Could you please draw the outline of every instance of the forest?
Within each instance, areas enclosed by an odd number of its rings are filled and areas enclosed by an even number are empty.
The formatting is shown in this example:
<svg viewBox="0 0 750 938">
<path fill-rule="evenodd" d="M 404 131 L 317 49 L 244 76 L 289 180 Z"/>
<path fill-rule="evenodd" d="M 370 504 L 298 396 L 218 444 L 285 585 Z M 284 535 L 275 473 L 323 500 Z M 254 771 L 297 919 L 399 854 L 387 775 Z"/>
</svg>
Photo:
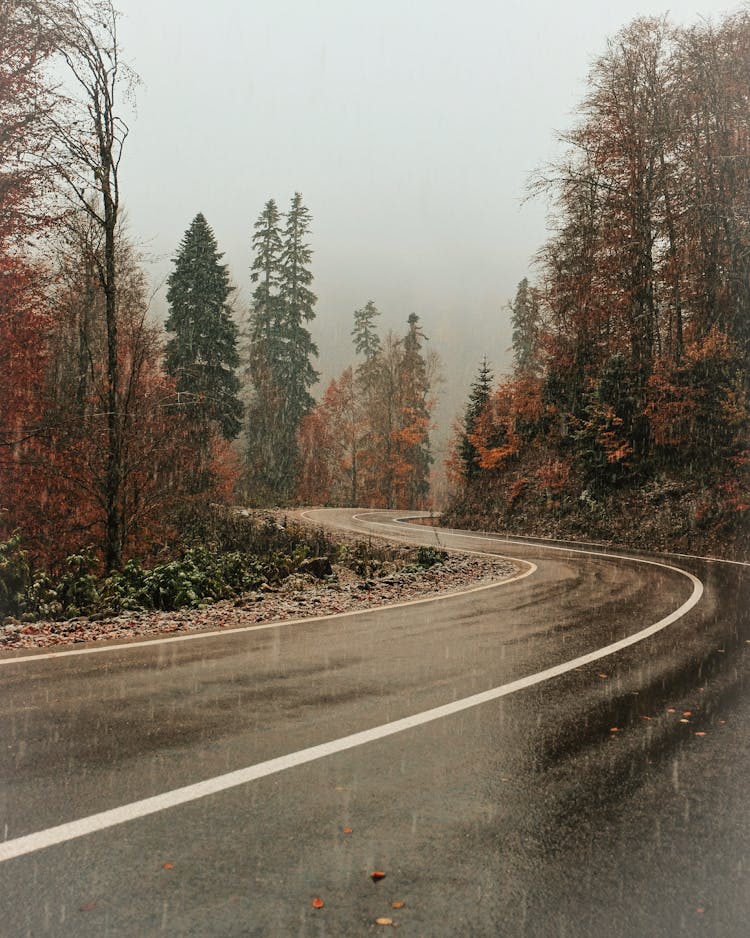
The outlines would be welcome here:
<svg viewBox="0 0 750 938">
<path fill-rule="evenodd" d="M 504 350 L 488 348 L 452 437 L 448 505 L 433 505 L 429 487 L 435 467 L 433 414 L 440 367 L 419 316 L 412 311 L 398 332 L 379 330 L 377 303 L 366 299 L 352 316 L 352 364 L 321 390 L 310 323 L 316 318 L 310 210 L 296 191 L 285 210 L 270 196 L 248 232 L 248 261 L 253 290 L 247 310 L 238 309 L 230 271 L 200 205 L 173 255 L 165 323 L 152 317 L 149 278 L 125 222 L 122 171 L 130 131 L 122 106 L 138 84 L 119 47 L 115 7 L 91 0 L 0 0 L 0 562 L 8 595 L 14 569 L 68 572 L 76 566 L 112 575 L 135 563 L 151 568 L 192 551 L 184 531 L 211 506 L 288 507 L 302 505 L 443 508 L 447 523 L 519 533 L 596 539 L 657 549 L 739 551 L 748 521 L 750 294 L 750 15 L 742 12 L 686 28 L 662 20 L 638 19 L 613 39 L 591 70 L 564 158 L 536 175 L 530 196 L 549 199 L 551 232 L 507 311 L 513 326 L 513 371 L 496 379 L 491 364 Z"/>
<path fill-rule="evenodd" d="M 744 12 L 680 29 L 660 20 L 637 20 L 615 37 L 591 69 L 574 129 L 566 136 L 566 158 L 536 175 L 531 193 L 549 198 L 552 234 L 535 259 L 536 283 L 523 279 L 510 306 L 513 330 L 513 372 L 495 385 L 488 360 L 481 363 L 454 438 L 450 469 L 456 491 L 446 514 L 450 523 L 558 537 L 576 537 L 656 549 L 747 553 L 749 388 L 750 318 L 750 16 Z"/>
</svg>

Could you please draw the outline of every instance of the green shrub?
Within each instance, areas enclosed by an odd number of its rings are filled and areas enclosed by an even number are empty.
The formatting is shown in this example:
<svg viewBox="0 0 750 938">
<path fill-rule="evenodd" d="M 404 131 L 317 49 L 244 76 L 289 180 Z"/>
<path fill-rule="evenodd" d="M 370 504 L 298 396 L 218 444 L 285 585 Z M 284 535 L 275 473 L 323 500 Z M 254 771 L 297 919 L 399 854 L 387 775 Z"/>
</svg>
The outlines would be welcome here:
<svg viewBox="0 0 750 938">
<path fill-rule="evenodd" d="M 441 563 L 445 562 L 448 556 L 447 551 L 429 546 L 420 546 L 417 550 L 417 557 L 416 562 L 418 566 L 426 569 Z"/>
<path fill-rule="evenodd" d="M 27 552 L 21 549 L 21 535 L 16 531 L 8 541 L 0 543 L 0 616 L 16 615 L 23 611 L 24 599 L 31 583 L 31 570 Z"/>
</svg>

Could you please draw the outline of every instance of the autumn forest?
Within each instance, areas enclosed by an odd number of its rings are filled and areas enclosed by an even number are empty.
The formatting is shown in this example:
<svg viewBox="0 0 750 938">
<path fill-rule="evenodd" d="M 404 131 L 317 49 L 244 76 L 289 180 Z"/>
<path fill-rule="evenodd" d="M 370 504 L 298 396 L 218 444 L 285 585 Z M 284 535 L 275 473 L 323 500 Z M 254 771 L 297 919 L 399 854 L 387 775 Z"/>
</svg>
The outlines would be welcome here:
<svg viewBox="0 0 750 938">
<path fill-rule="evenodd" d="M 134 559 L 147 565 L 178 555 L 185 520 L 212 505 L 264 507 L 314 505 L 441 509 L 450 524 L 547 536 L 590 538 L 649 548 L 731 552 L 747 532 L 750 398 L 750 13 L 679 29 L 662 20 L 637 20 L 615 37 L 592 67 L 563 159 L 534 176 L 529 197 L 548 199 L 551 233 L 504 311 L 513 324 L 512 373 L 494 372 L 504 350 L 488 348 L 454 428 L 447 467 L 449 495 L 437 505 L 430 484 L 437 471 L 434 440 L 450 431 L 433 424 L 442 363 L 429 348 L 429 315 L 407 314 L 399 331 L 382 330 L 376 301 L 365 296 L 351 319 L 351 364 L 334 380 L 322 386 L 310 324 L 318 315 L 310 237 L 314 219 L 300 192 L 271 194 L 248 226 L 247 263 L 253 294 L 241 310 L 213 228 L 198 206 L 175 252 L 166 288 L 167 321 L 151 317 L 151 286 L 124 220 L 122 181 L 129 132 L 121 106 L 137 82 L 118 44 L 116 9 L 86 0 L 0 0 L 0 543 L 0 566 L 19 548 L 32 566 L 57 571 L 82 551 L 100 571 L 115 572 Z"/>
</svg>

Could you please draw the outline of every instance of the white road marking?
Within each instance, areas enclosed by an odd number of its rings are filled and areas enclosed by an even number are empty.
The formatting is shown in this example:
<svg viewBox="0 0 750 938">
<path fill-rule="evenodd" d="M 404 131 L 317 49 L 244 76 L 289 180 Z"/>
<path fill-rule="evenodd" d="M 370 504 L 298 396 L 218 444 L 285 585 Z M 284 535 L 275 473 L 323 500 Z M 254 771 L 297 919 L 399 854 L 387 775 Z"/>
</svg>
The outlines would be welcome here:
<svg viewBox="0 0 750 938">
<path fill-rule="evenodd" d="M 18 657 L 0 658 L 0 666 L 29 663 L 72 656 L 127 651 L 134 648 L 150 647 L 169 643 L 191 641 L 222 636 L 226 637 L 248 632 L 281 628 L 372 613 L 384 609 L 392 609 L 432 602 L 451 597 L 467 595 L 476 592 L 500 587 L 524 578 L 532 574 L 539 568 L 530 561 L 512 560 L 517 564 L 522 564 L 527 568 L 511 576 L 491 583 L 456 591 L 448 591 L 424 598 L 342 612 L 296 619 L 291 619 L 246 626 L 228 627 L 224 629 L 189 633 L 145 640 L 106 644 L 99 647 L 88 647 L 35 654 L 19 655 Z M 484 553 L 477 551 L 463 551 L 497 559 L 509 559 L 493 553 Z"/>
<path fill-rule="evenodd" d="M 678 567 L 657 560 L 627 555 L 626 553 L 616 554 L 597 549 L 576 548 L 565 546 L 554 546 L 541 540 L 508 538 L 499 535 L 495 536 L 475 534 L 466 534 L 447 529 L 438 529 L 451 538 L 497 542 L 512 546 L 537 547 L 541 549 L 593 556 L 661 567 L 691 577 L 692 575 Z M 411 525 L 408 520 L 409 516 L 394 519 L 388 523 L 368 520 L 359 514 L 352 516 L 353 520 L 357 520 L 364 524 L 381 526 L 392 530 L 398 526 L 418 529 L 418 526 Z M 715 558 L 686 555 L 674 555 L 687 558 L 748 566 L 743 561 L 725 561 Z M 415 539 L 403 537 L 404 541 L 411 544 L 415 543 Z M 502 556 L 493 554 L 487 554 L 491 556 Z M 517 562 L 517 558 L 509 558 Z M 377 513 L 376 509 L 371 513 Z M 392 531 L 396 537 L 396 531 Z"/>
<path fill-rule="evenodd" d="M 311 762 L 445 718 L 541 683 L 620 651 L 653 635 L 681 618 L 701 599 L 704 584 L 692 574 L 664 564 L 655 564 L 675 571 L 688 578 L 693 584 L 692 594 L 680 607 L 664 618 L 632 635 L 597 650 L 520 679 L 417 714 L 260 763 L 197 783 L 34 833 L 0 843 L 0 862 L 5 861 L 205 797 Z"/>
</svg>

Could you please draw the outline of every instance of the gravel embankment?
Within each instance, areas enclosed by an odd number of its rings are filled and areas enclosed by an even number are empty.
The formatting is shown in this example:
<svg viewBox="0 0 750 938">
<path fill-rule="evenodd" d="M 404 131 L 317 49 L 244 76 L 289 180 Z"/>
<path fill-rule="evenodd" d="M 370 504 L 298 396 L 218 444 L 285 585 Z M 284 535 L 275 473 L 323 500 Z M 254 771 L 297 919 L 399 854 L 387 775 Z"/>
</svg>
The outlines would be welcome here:
<svg viewBox="0 0 750 938">
<path fill-rule="evenodd" d="M 335 580 L 321 581 L 308 576 L 292 576 L 278 589 L 263 589 L 232 600 L 221 601 L 201 609 L 185 609 L 173 612 L 125 612 L 116 616 L 92 619 L 83 617 L 64 621 L 42 621 L 27 624 L 10 620 L 0 626 L 0 649 L 36 648 L 109 639 L 124 639 L 170 633 L 225 629 L 260 623 L 323 616 L 427 598 L 496 582 L 512 576 L 519 569 L 509 561 L 456 555 L 431 568 L 418 573 L 402 572 L 376 579 L 362 579 L 346 567 L 334 565 Z"/>
</svg>

